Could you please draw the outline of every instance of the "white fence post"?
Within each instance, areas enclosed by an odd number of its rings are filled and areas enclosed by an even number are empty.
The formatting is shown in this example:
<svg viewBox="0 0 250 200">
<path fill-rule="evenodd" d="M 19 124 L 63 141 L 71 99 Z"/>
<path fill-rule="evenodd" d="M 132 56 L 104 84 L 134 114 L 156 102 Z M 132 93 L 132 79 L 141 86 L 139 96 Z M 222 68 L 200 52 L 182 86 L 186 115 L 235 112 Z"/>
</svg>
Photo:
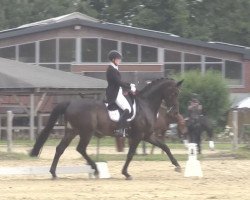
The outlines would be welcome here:
<svg viewBox="0 0 250 200">
<path fill-rule="evenodd" d="M 232 118 L 233 130 L 234 135 L 233 140 L 233 150 L 239 149 L 238 148 L 238 111 L 236 110 L 234 110 L 232 114 Z"/>
<path fill-rule="evenodd" d="M 13 147 L 12 137 L 13 123 L 12 124 L 13 119 L 13 115 L 12 111 L 7 111 L 7 152 L 12 152 L 12 145 Z"/>
</svg>

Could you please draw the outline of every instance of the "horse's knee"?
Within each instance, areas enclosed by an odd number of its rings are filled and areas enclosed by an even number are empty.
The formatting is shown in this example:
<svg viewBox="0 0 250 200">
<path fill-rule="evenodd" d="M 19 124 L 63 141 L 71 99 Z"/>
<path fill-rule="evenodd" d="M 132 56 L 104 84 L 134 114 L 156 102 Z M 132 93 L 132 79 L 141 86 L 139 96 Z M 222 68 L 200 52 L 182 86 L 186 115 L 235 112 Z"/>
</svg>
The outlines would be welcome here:
<svg viewBox="0 0 250 200">
<path fill-rule="evenodd" d="M 82 146 L 78 145 L 76 149 L 79 153 L 83 153 L 84 152 L 84 148 Z"/>
<path fill-rule="evenodd" d="M 56 153 L 59 154 L 63 154 L 63 153 L 65 149 L 62 145 L 58 145 L 56 148 Z"/>
</svg>

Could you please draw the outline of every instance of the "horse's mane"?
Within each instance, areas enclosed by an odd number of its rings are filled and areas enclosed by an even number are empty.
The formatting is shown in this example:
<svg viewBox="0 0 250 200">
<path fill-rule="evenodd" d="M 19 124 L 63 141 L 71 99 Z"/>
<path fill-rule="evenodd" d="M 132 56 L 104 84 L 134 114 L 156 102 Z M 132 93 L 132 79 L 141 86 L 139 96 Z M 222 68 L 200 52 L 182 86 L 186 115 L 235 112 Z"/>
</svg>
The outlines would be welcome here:
<svg viewBox="0 0 250 200">
<path fill-rule="evenodd" d="M 150 83 L 145 86 L 140 92 L 140 94 L 144 94 L 146 92 L 151 88 L 155 86 L 160 84 L 161 83 L 165 81 L 169 81 L 167 80 L 172 81 L 174 81 L 174 79 L 167 77 L 161 77 L 163 78 L 159 78 L 154 80 Z"/>
</svg>

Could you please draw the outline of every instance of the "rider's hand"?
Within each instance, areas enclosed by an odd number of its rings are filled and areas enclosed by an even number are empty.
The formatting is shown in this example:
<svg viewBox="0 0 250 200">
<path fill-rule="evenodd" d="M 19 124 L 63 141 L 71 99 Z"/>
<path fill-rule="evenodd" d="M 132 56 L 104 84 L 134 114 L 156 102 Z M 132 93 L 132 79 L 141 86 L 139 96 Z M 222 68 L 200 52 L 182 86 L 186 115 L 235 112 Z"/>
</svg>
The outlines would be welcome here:
<svg viewBox="0 0 250 200">
<path fill-rule="evenodd" d="M 133 94 L 137 91 L 136 90 L 135 84 L 130 84 L 131 90 Z"/>
</svg>

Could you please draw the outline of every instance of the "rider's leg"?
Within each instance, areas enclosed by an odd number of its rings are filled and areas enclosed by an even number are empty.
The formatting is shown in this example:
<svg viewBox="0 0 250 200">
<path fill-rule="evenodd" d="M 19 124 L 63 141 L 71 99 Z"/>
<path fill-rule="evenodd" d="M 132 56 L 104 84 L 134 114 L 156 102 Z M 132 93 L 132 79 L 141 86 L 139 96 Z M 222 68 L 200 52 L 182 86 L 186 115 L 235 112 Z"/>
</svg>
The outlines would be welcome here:
<svg viewBox="0 0 250 200">
<path fill-rule="evenodd" d="M 128 125 L 127 120 L 129 116 L 130 111 L 131 113 L 131 108 L 127 100 L 123 95 L 122 93 L 122 89 L 120 89 L 118 93 L 118 94 L 117 98 L 115 102 L 123 111 L 123 112 L 118 123 L 118 128 L 120 133 L 124 134 L 124 129 L 127 128 Z"/>
<path fill-rule="evenodd" d="M 122 92 L 122 89 L 120 88 L 118 93 L 117 98 L 115 102 L 120 108 L 124 111 L 127 109 L 129 113 L 131 112 L 131 108 L 130 105 L 127 100 L 124 96 Z"/>
</svg>

